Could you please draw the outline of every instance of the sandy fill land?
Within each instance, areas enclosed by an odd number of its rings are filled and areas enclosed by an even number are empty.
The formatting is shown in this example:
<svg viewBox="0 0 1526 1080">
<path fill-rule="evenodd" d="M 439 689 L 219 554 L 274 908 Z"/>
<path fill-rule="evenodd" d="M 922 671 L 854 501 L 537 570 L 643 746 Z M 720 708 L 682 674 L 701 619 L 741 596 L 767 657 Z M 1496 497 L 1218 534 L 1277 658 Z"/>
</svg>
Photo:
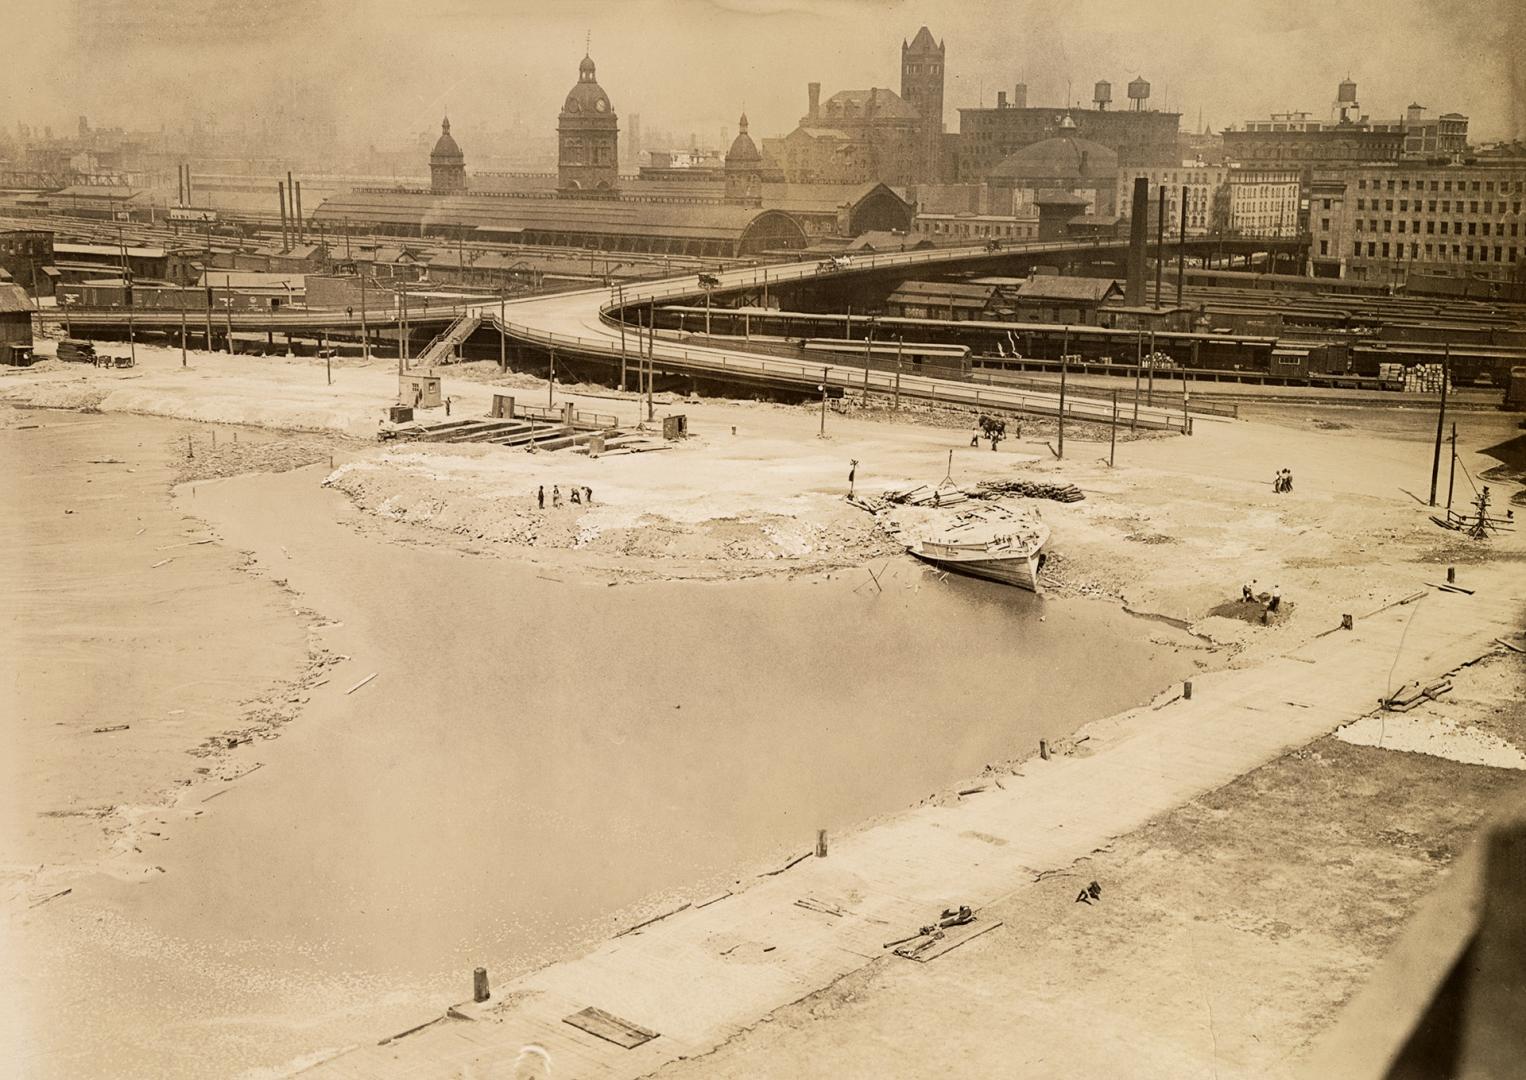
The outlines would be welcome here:
<svg viewBox="0 0 1526 1080">
<path fill-rule="evenodd" d="M 967 431 L 876 416 L 828 414 L 826 439 L 818 439 L 815 407 L 715 401 L 666 405 L 689 416 L 694 437 L 668 451 L 601 457 L 480 447 L 374 443 L 377 421 L 396 388 L 390 362 L 340 364 L 331 387 L 316 361 L 193 353 L 185 370 L 178 350 L 139 346 L 139 368 L 114 372 L 54 363 L 0 377 L 7 438 L 48 439 L 48 408 L 156 415 L 186 422 L 190 451 L 155 436 L 142 456 L 181 481 L 333 461 L 327 480 L 382 526 L 409 525 L 420 543 L 452 543 L 473 556 L 521 559 L 609 581 L 852 572 L 904 558 L 844 496 L 851 459 L 861 492 L 920 483 L 1029 477 L 1075 483 L 1088 495 L 1080 504 L 1039 503 L 1055 539 L 1046 584 L 1052 597 L 1101 596 L 1191 629 L 1202 647 L 1198 667 L 1250 664 L 1404 596 L 1416 576 L 1439 582 L 1447 566 L 1522 561 L 1521 533 L 1480 544 L 1432 526 L 1417 499 L 1428 489 L 1433 413 L 1406 409 L 1271 409 L 1238 422 L 1200 420 L 1193 436 L 1120 442 L 1117 468 L 1107 467 L 1105 432 L 1067 430 L 1065 461 L 1052 458 L 1053 428 L 1034 422 L 996 452 L 968 447 Z M 5 479 L 5 506 L 50 507 L 46 528 L 25 514 L 7 514 L 11 551 L 47 549 L 48 558 L 13 560 L 5 583 L 52 633 L 5 650 L 7 687 L 25 675 L 54 722 L 12 730 L 4 854 L 10 931 L 24 930 L 69 898 L 51 899 L 93 873 L 153 878 L 152 848 L 207 808 L 184 800 L 187 784 L 236 777 L 242 768 L 228 736 L 272 737 L 295 718 L 331 660 L 312 636 L 324 621 L 277 579 L 252 577 L 196 516 L 167 512 L 162 476 L 138 487 L 133 463 L 102 463 L 100 476 L 53 485 L 45 475 Z M 1016 1037 L 1059 1046 L 1095 1025 L 1065 1003 L 1098 986 L 1119 1029 L 1174 1017 L 1174 1035 L 1134 1046 L 1172 1076 L 1203 1067 L 1203 1026 L 1159 990 L 1205 954 L 1192 935 L 1206 918 L 1219 956 L 1316 931 L 1316 912 L 1279 920 L 1240 901 L 1233 877 L 1203 850 L 1235 849 L 1300 875 L 1309 849 L 1327 866 L 1373 856 L 1372 807 L 1349 807 L 1324 779 L 1374 768 L 1396 793 L 1427 770 L 1462 792 L 1455 808 L 1411 807 L 1402 829 L 1444 855 L 1393 866 L 1386 909 L 1395 923 L 1444 864 L 1497 783 L 1514 782 L 1516 771 L 1375 748 L 1359 729 L 1252 775 L 1133 837 L 1105 855 L 1128 919 L 1104 925 L 1056 884 L 1052 910 L 1011 910 L 1009 926 L 1066 927 L 1056 948 L 1040 951 L 1015 933 L 990 950 L 1022 952 L 1021 964 L 976 969 L 923 997 L 932 984 L 896 989 L 894 972 L 874 972 L 849 997 L 869 1004 L 857 1015 L 832 998 L 809 1005 L 841 1026 L 786 1022 L 766 1053 L 807 1073 L 844 1048 L 921 1046 L 924 1072 L 947 1059 L 990 1074 L 1003 1071 L 979 1049 Z M 1236 1051 L 1247 1075 L 1273 1074 L 1335 1005 L 1335 990 L 1311 1010 L 1255 1021 L 1291 970 L 1280 951 L 1234 1005 L 1249 1017 Z M 1430 744 L 1481 746 L 1500 764 L 1523 744 L 1518 726 L 1477 722 L 1520 684 L 1520 668 L 1505 665 L 1471 708 L 1445 702 L 1405 722 L 1447 729 Z M 984 979 L 995 989 L 1043 983 L 1055 1000 L 984 1039 L 969 997 Z M 1255 822 L 1282 820 L 1264 802 L 1281 789 L 1331 804 L 1304 847 L 1256 836 Z M 1462 463 L 1473 477 L 1497 463 L 1477 452 L 1517 435 L 1513 418 L 1483 411 L 1459 414 Z M 1332 987 L 1350 986 L 1389 938 L 1322 929 Z M 444 370 L 455 416 L 485 414 L 494 384 L 527 391 L 543 381 Z M 185 655 L 163 655 L 160 628 L 205 617 L 207 609 L 229 613 L 230 631 L 197 645 L 191 681 Z M 1249 580 L 1285 596 L 1285 613 L 1265 626 L 1237 596 Z M 635 419 L 637 402 L 594 387 L 574 387 L 580 407 Z M 108 757 L 95 748 L 128 732 L 94 731 L 148 712 L 162 718 L 150 740 L 135 733 Z M 590 485 L 593 507 L 537 508 L 534 489 Z M 712 1061 L 736 1075 L 766 1075 L 746 1038 Z M 1310 898 L 1358 887 L 1351 877 L 1316 875 L 1303 882 Z M 1282 466 L 1295 472 L 1295 493 L 1274 495 L 1269 477 Z M 969 1035 L 943 1059 L 930 1051 L 963 1024 Z M 215 424 L 261 427 L 234 443 Z M 1231 816 L 1246 827 L 1224 835 L 1207 832 Z M 1245 1047 L 1269 1031 L 1274 1051 Z M 941 971 L 982 961 L 974 951 Z M 892 1024 L 923 1035 L 897 1041 Z M 173 587 L 153 576 L 173 564 Z"/>
</svg>

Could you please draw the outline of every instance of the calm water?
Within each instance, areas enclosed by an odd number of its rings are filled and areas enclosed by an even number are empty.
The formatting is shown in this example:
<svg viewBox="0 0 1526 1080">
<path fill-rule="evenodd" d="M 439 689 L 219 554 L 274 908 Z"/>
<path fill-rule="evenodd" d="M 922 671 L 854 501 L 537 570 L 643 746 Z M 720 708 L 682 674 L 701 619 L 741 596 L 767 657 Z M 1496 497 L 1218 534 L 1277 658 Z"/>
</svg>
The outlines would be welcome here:
<svg viewBox="0 0 1526 1080">
<path fill-rule="evenodd" d="M 955 577 L 941 581 L 908 561 L 894 561 L 878 594 L 862 570 L 826 579 L 699 584 L 580 585 L 571 573 L 358 531 L 346 500 L 318 487 L 324 469 L 201 484 L 182 504 L 292 585 L 306 606 L 344 624 L 324 632 L 328 647 L 351 656 L 281 737 L 246 750 L 264 763 L 159 850 L 167 873 L 149 885 L 94 884 L 116 944 L 90 946 L 84 962 L 101 968 L 91 989 L 117 995 L 113 1023 L 132 1030 L 124 1075 L 149 1061 L 166 1074 L 226 1075 L 332 1044 L 389 1034 L 398 1019 L 463 996 L 472 965 L 486 964 L 498 980 L 601 934 L 667 895 L 692 895 L 810 846 L 818 826 L 835 831 L 909 805 L 997 760 L 1025 753 L 1087 720 L 1137 704 L 1190 670 L 1190 656 L 1149 642 L 1145 626 L 1103 603 L 1042 601 L 1024 592 Z M 127 947 L 143 955 L 113 969 L 108 956 Z M 375 670 L 379 678 L 348 697 L 343 690 Z"/>
</svg>

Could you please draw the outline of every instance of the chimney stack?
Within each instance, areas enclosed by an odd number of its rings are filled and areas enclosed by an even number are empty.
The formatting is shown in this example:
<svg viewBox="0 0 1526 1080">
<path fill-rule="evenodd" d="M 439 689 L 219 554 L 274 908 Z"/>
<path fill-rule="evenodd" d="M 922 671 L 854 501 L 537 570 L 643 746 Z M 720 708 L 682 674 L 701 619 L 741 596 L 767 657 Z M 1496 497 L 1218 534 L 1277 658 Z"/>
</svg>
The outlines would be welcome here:
<svg viewBox="0 0 1526 1080">
<path fill-rule="evenodd" d="M 808 85 L 808 95 L 809 99 L 808 118 L 813 122 L 819 120 L 820 98 L 821 83 L 811 81 Z"/>
</svg>

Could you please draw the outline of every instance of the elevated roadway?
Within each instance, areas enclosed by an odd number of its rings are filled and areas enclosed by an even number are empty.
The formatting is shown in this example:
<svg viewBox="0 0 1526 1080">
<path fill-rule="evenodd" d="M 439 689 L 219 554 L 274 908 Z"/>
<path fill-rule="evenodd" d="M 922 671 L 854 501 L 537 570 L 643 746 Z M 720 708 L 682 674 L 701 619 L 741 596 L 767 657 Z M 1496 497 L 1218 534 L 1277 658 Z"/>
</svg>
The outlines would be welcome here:
<svg viewBox="0 0 1526 1080">
<path fill-rule="evenodd" d="M 671 332 L 637 329 L 633 315 L 644 307 L 705 296 L 694 273 L 680 277 L 593 289 L 408 311 L 409 326 L 438 326 L 442 331 L 414 362 L 422 364 L 441 363 L 476 324 L 490 323 L 518 342 L 570 355 L 634 364 L 644 349 L 655 370 L 809 390 L 873 391 L 921 401 L 1043 415 L 1060 415 L 1060 394 L 897 372 L 867 369 L 855 364 L 790 360 L 749 349 L 744 341 L 724 345 L 688 343 Z M 853 257 L 848 263 L 812 260 L 716 272 L 711 298 L 862 275 L 904 274 L 908 269 L 966 269 L 993 273 L 1044 258 L 1123 258 L 1127 242 L 1110 239 L 1008 243 L 994 250 L 983 245 Z M 361 315 L 343 312 L 286 310 L 270 312 L 213 312 L 210 322 L 216 330 L 301 333 L 361 330 Z M 66 315 L 71 327 L 126 329 L 129 323 L 144 330 L 175 331 L 183 324 L 179 311 L 78 311 Z M 1178 407 L 1131 406 L 1121 420 L 1147 428 L 1191 431 L 1192 415 Z M 1299 241 L 1187 239 L 1186 250 L 1196 254 L 1296 249 Z M 1113 416 L 1110 403 L 1074 398 L 1063 401 L 1066 418 L 1106 422 Z M 390 305 L 385 310 L 369 309 L 364 319 L 369 328 L 398 327 L 403 314 Z M 194 330 L 208 323 L 206 311 L 186 313 L 185 324 Z M 46 322 L 65 323 L 65 313 L 50 309 L 41 314 Z M 1175 254 L 1175 244 L 1166 244 L 1166 255 Z"/>
<path fill-rule="evenodd" d="M 865 390 L 916 400 L 987 409 L 1056 416 L 1061 412 L 1060 394 L 1022 388 L 993 386 L 916 374 L 870 369 L 854 364 L 790 360 L 748 349 L 747 342 L 694 344 L 659 329 L 655 336 L 631 322 L 631 313 L 660 302 L 684 301 L 705 295 L 696 276 L 640 283 L 613 290 L 598 289 L 475 306 L 472 315 L 500 327 L 511 339 L 570 354 L 635 362 L 643 348 L 659 370 L 741 381 L 754 381 L 800 389 L 823 387 L 850 392 Z M 853 257 L 846 266 L 813 260 L 716 273 L 711 297 L 856 275 L 902 272 L 909 268 L 992 268 L 1038 256 L 1124 256 L 1127 242 L 1110 239 L 1012 243 L 995 250 L 982 246 Z M 1120 420 L 1153 429 L 1190 430 L 1194 416 L 1180 407 L 1139 406 L 1137 417 L 1131 404 Z M 1067 418 L 1105 422 L 1112 418 L 1112 404 L 1091 399 L 1066 398 L 1062 411 Z M 1188 249 L 1219 250 L 1219 241 L 1189 242 Z M 420 360 L 444 359 L 427 349 Z M 1280 247 L 1296 247 L 1296 241 L 1282 241 Z"/>
</svg>

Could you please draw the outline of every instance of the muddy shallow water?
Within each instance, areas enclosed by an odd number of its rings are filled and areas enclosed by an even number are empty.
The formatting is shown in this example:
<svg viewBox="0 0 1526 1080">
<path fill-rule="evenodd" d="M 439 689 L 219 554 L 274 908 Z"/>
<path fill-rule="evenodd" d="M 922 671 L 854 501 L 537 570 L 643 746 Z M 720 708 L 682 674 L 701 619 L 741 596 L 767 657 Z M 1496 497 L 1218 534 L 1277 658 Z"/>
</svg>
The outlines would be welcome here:
<svg viewBox="0 0 1526 1080">
<path fill-rule="evenodd" d="M 183 486 L 172 509 L 206 521 L 228 547 L 252 552 L 271 592 L 281 582 L 334 625 L 319 631 L 324 646 L 347 657 L 278 738 L 236 750 L 263 764 L 154 849 L 163 873 L 140 885 L 100 876 L 82 879 L 67 915 L 24 926 L 36 963 L 29 1022 L 35 1075 L 236 1075 L 407 1027 L 468 994 L 471 967 L 486 964 L 497 981 L 598 937 L 672 899 L 722 887 L 809 847 L 819 826 L 837 832 L 901 808 L 1089 720 L 1137 704 L 1194 669 L 1187 636 L 1092 601 L 1053 601 L 893 560 L 878 592 L 862 570 L 826 577 L 717 583 L 581 584 L 572 567 L 482 556 L 405 526 L 376 522 L 320 486 L 326 466 Z M 107 456 L 129 422 L 93 417 L 72 457 Z M 197 627 L 178 626 L 193 664 L 197 635 L 212 641 L 238 613 L 219 606 Z M 176 672 L 159 673 L 170 698 Z"/>
</svg>

